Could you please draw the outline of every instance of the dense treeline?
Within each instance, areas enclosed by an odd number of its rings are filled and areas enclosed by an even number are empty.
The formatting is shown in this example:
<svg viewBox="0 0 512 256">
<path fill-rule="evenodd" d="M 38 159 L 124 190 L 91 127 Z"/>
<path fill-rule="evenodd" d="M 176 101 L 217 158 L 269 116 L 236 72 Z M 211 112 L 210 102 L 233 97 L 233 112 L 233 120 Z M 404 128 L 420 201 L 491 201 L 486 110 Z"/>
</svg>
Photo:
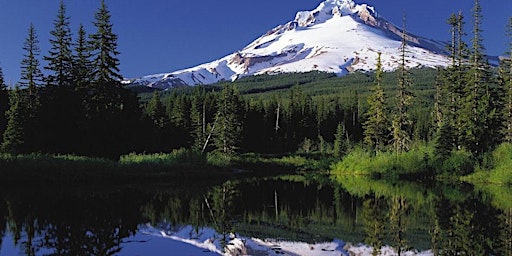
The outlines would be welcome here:
<svg viewBox="0 0 512 256">
<path fill-rule="evenodd" d="M 312 72 L 301 74 L 291 74 L 280 76 L 261 76 L 242 79 L 233 83 L 222 83 L 218 85 L 191 88 L 186 90 L 180 89 L 180 93 L 172 92 L 155 92 L 150 96 L 144 94 L 145 117 L 151 119 L 154 124 L 150 138 L 161 138 L 160 140 L 148 139 L 153 143 L 151 148 L 146 147 L 147 151 L 163 151 L 178 147 L 193 147 L 202 150 L 211 132 L 213 141 L 222 129 L 216 121 L 222 93 L 218 87 L 235 89 L 239 110 L 233 111 L 241 122 L 241 132 L 234 142 L 239 152 L 248 152 L 271 153 L 318 152 L 340 156 L 339 152 L 347 152 L 348 147 L 362 141 L 365 123 L 371 117 L 366 111 L 372 106 L 366 100 L 371 94 L 370 88 L 376 79 L 370 74 L 356 73 L 340 78 L 328 74 Z M 413 123 L 409 129 L 414 140 L 426 140 L 431 138 L 434 133 L 431 117 L 435 78 L 437 71 L 433 69 L 416 69 L 409 72 L 417 79 L 410 89 L 416 96 L 411 105 L 410 117 Z M 382 89 L 388 96 L 398 93 L 395 84 L 397 72 L 380 74 Z M 386 97 L 383 104 L 390 106 L 396 104 L 396 98 Z M 296 83 L 285 90 L 278 87 L 271 90 L 274 84 L 290 84 Z M 262 88 L 265 84 L 269 85 L 264 92 L 252 92 L 251 88 L 257 87 Z M 218 148 L 215 143 L 208 143 L 207 149 L 212 150 Z M 390 116 L 392 108 L 385 108 L 386 116 Z M 387 146 L 392 138 L 386 138 L 385 143 Z M 389 125 L 382 129 L 389 132 Z"/>
<path fill-rule="evenodd" d="M 61 3 L 50 38 L 51 49 L 44 58 L 48 75 L 44 77 L 39 62 L 40 50 L 38 45 L 39 41 L 34 26 L 30 25 L 28 35 L 23 46 L 24 54 L 21 63 L 21 81 L 9 94 L 9 109 L 5 112 L 7 117 L 0 122 L 3 132 L 1 147 L 2 151 L 12 153 L 42 152 L 47 153 L 70 153 L 86 155 L 113 156 L 134 150 L 134 145 L 131 140 L 136 137 L 133 129 L 125 129 L 138 125 L 140 112 L 138 99 L 135 94 L 123 88 L 120 82 L 119 65 L 117 46 L 117 35 L 113 33 L 110 14 L 103 0 L 96 14 L 94 25 L 97 30 L 88 36 L 81 25 L 76 39 L 73 43 L 65 5 Z M 2 81 L 2 96 L 6 91 Z"/>
<path fill-rule="evenodd" d="M 465 23 L 462 13 L 454 14 L 448 19 L 448 23 L 451 27 L 452 40 L 449 46 L 451 62 L 450 66 L 440 72 L 436 85 L 436 107 L 435 111 L 437 130 L 437 136 L 436 149 L 439 155 L 444 155 L 454 149 L 464 149 L 475 155 L 483 153 L 493 149 L 500 143 L 504 141 L 511 142 L 507 137 L 507 127 L 510 122 L 510 117 L 507 103 L 510 99 L 511 79 L 510 58 L 502 58 L 498 74 L 490 66 L 485 56 L 480 27 L 482 18 L 480 3 L 476 0 L 473 12 L 473 35 L 470 48 L 463 40 L 465 33 L 463 27 Z"/>
<path fill-rule="evenodd" d="M 473 11 L 473 35 L 470 46 L 464 41 L 465 33 L 464 27 L 465 23 L 463 13 L 453 14 L 447 21 L 451 28 L 451 42 L 448 46 L 450 63 L 447 68 L 439 68 L 435 81 L 433 99 L 428 103 L 432 106 L 431 121 L 425 127 L 409 117 L 418 109 L 410 103 L 416 101 L 415 91 L 409 89 L 412 83 L 410 73 L 401 65 L 398 72 L 396 104 L 392 105 L 385 104 L 385 96 L 380 85 L 380 60 L 376 74 L 376 83 L 369 99 L 369 110 L 366 114 L 367 120 L 364 124 L 364 146 L 372 152 L 378 152 L 377 156 L 356 150 L 335 168 L 340 173 L 350 172 L 379 173 L 383 169 L 390 169 L 387 175 L 408 174 L 411 168 L 416 171 L 434 174 L 439 171 L 455 175 L 466 175 L 475 170 L 476 165 L 481 171 L 496 168 L 491 152 L 504 142 L 510 143 L 510 101 L 512 65 L 510 56 L 502 58 L 498 69 L 493 68 L 486 57 L 482 43 L 480 24 L 482 19 L 480 2 L 476 0 Z M 427 136 L 416 143 L 418 137 L 412 136 L 417 129 Z M 434 145 L 434 150 L 430 147 L 416 146 L 413 152 L 408 152 L 413 144 Z M 406 43 L 402 41 L 401 64 L 406 60 L 404 47 Z M 383 159 L 387 166 L 376 169 Z M 494 176 L 506 177 L 504 169 L 500 169 L 502 173 Z M 399 158 L 409 159 L 398 163 L 394 160 Z M 392 112 L 384 112 L 385 108 L 391 108 Z M 389 117 L 390 113 L 394 116 L 390 124 Z M 500 182 L 510 183 L 510 178 Z M 508 28 L 512 29 L 512 18 Z M 407 163 L 416 163 L 412 167 Z M 390 152 L 399 154 L 394 156 Z M 509 148 L 504 144 L 503 148 Z"/>
<path fill-rule="evenodd" d="M 1 82 L 0 97 L 5 97 L 9 92 L 9 100 L 0 100 L 0 111 L 6 110 L 6 118 L 0 118 L 0 129 L 3 133 L 1 149 L 9 153 L 26 153 L 33 152 L 88 155 L 114 157 L 131 152 L 168 152 L 177 148 L 190 148 L 203 152 L 215 150 L 230 154 L 237 152 L 281 153 L 318 151 L 325 155 L 343 156 L 351 146 L 360 143 L 372 151 L 408 151 L 416 141 L 436 141 L 436 155 L 449 156 L 452 150 L 464 149 L 475 155 L 490 150 L 503 141 L 510 141 L 512 129 L 510 95 L 511 79 L 510 58 L 503 58 L 499 71 L 488 64 L 483 51 L 479 27 L 481 19 L 479 2 L 475 1 L 474 36 L 471 48 L 464 41 L 463 14 L 453 15 L 448 22 L 452 26 L 451 65 L 445 69 L 406 69 L 408 44 L 403 39 L 398 71 L 383 74 L 379 60 L 374 74 L 354 73 L 340 79 L 332 74 L 315 72 L 275 76 L 265 75 L 243 78 L 235 82 L 143 94 L 141 100 L 131 91 L 121 86 L 118 66 L 117 37 L 112 31 L 109 12 L 104 1 L 95 16 L 96 32 L 88 35 L 81 25 L 73 42 L 65 7 L 62 3 L 50 35 L 51 50 L 44 58 L 48 75 L 44 78 L 39 66 L 39 49 L 35 28 L 31 25 L 24 47 L 20 85 L 10 91 Z"/>
</svg>

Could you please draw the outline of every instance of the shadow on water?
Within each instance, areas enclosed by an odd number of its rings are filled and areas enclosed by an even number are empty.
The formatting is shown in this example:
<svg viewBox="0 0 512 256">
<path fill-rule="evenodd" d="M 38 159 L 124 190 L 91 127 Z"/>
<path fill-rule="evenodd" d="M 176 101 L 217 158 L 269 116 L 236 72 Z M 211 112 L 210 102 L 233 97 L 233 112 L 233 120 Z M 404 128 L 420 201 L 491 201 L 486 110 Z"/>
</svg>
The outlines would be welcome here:
<svg viewBox="0 0 512 256">
<path fill-rule="evenodd" d="M 147 223 L 163 229 L 178 229 L 183 226 L 191 226 L 195 228 L 211 227 L 224 237 L 220 238 L 224 244 L 229 241 L 228 234 L 235 233 L 247 237 L 270 238 L 311 243 L 331 241 L 336 238 L 355 244 L 364 243 L 379 248 L 384 245 L 392 246 L 398 252 L 414 249 L 419 250 L 432 249 L 434 253 L 480 255 L 511 255 L 511 230 L 512 212 L 509 198 L 510 188 L 475 188 L 466 184 L 455 184 L 395 182 L 348 176 L 334 178 L 318 175 L 307 177 L 296 175 L 274 177 L 185 182 L 128 184 L 116 187 L 22 187 L 0 188 L 0 240 L 0 254 L 6 249 L 5 244 L 13 243 L 20 253 L 26 255 L 117 255 L 123 248 L 123 240 L 137 233 L 142 225 Z"/>
</svg>

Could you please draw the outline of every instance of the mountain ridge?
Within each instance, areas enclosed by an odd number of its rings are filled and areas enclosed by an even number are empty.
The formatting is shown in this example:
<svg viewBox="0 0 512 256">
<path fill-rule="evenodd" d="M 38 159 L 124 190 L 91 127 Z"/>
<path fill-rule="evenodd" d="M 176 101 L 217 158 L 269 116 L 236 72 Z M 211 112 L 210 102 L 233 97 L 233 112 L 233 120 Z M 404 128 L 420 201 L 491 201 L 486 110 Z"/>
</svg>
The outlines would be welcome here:
<svg viewBox="0 0 512 256">
<path fill-rule="evenodd" d="M 385 71 L 393 71 L 398 65 L 399 52 L 402 36 L 402 30 L 378 15 L 374 7 L 364 4 L 357 4 L 351 0 L 327 0 L 322 2 L 314 10 L 297 12 L 295 19 L 285 24 L 277 26 L 261 36 L 239 51 L 214 61 L 190 68 L 167 73 L 155 74 L 124 81 L 128 84 L 164 89 L 180 86 L 201 85 L 210 84 L 225 80 L 235 80 L 244 76 L 263 74 L 273 74 L 297 72 L 320 71 L 334 73 L 341 76 L 354 71 L 370 71 L 374 69 L 378 52 L 382 53 L 383 67 Z M 408 42 L 407 67 L 428 67 L 447 66 L 449 62 L 444 47 L 444 43 L 407 33 L 406 38 Z"/>
</svg>

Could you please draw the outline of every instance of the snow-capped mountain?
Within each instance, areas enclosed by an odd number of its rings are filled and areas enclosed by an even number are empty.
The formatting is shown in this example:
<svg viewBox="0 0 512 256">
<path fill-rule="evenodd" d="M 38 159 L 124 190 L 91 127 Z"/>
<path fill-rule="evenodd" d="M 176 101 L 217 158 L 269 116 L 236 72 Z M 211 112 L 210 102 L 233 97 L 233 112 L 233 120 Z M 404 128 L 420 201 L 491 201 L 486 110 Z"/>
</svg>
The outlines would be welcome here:
<svg viewBox="0 0 512 256">
<path fill-rule="evenodd" d="M 398 65 L 402 33 L 400 28 L 380 17 L 374 8 L 365 4 L 357 4 L 351 0 L 325 0 L 315 9 L 311 11 L 301 11 L 297 13 L 295 19 L 283 25 L 276 27 L 257 39 L 241 50 L 217 60 L 191 68 L 168 73 L 149 75 L 130 81 L 135 85 L 143 85 L 156 88 L 164 89 L 176 86 L 204 84 L 209 84 L 224 80 L 235 80 L 239 77 L 266 73 L 271 74 L 290 72 L 322 71 L 335 73 L 342 75 L 355 71 L 369 71 L 375 69 L 378 51 L 382 53 L 383 68 L 387 71 L 395 69 Z M 421 37 L 408 33 L 406 37 L 408 44 L 407 64 L 409 67 L 426 66 L 431 67 L 447 65 L 448 61 L 446 57 L 443 43 Z"/>
</svg>

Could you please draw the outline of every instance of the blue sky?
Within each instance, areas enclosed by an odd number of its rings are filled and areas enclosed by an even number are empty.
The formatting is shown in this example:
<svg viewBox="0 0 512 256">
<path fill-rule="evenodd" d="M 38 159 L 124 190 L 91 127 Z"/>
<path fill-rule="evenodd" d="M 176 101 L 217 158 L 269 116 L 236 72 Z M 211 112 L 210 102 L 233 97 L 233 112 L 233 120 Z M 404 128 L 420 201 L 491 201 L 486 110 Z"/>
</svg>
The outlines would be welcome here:
<svg viewBox="0 0 512 256">
<path fill-rule="evenodd" d="M 113 17 L 114 30 L 119 36 L 120 66 L 122 75 L 126 77 L 135 77 L 154 73 L 167 72 L 190 67 L 217 59 L 242 48 L 270 29 L 293 19 L 297 11 L 314 9 L 322 0 L 299 1 L 295 0 L 223 0 L 219 1 L 203 0 L 188 1 L 166 0 L 106 0 Z M 14 84 L 18 82 L 20 72 L 19 67 L 23 52 L 21 48 L 31 21 L 35 26 L 40 40 L 41 55 L 45 55 L 49 48 L 49 33 L 53 26 L 60 0 L 0 0 L 0 62 L 7 83 Z M 471 11 L 473 0 L 428 0 L 356 0 L 356 3 L 367 3 L 375 7 L 381 16 L 396 24 L 401 25 L 403 12 L 407 13 L 407 26 L 409 31 L 419 35 L 439 40 L 449 40 L 448 27 L 445 22 L 451 13 L 462 10 L 467 18 L 466 30 L 470 35 L 471 27 Z M 512 0 L 495 0 L 493 1 L 481 1 L 484 12 L 483 28 L 484 42 L 488 54 L 501 55 L 507 50 L 508 40 L 505 36 L 505 26 L 512 13 Z M 80 23 L 84 24 L 89 33 L 95 32 L 91 24 L 95 13 L 100 4 L 100 0 L 64 0 L 71 20 L 71 27 L 75 35 Z"/>
</svg>

